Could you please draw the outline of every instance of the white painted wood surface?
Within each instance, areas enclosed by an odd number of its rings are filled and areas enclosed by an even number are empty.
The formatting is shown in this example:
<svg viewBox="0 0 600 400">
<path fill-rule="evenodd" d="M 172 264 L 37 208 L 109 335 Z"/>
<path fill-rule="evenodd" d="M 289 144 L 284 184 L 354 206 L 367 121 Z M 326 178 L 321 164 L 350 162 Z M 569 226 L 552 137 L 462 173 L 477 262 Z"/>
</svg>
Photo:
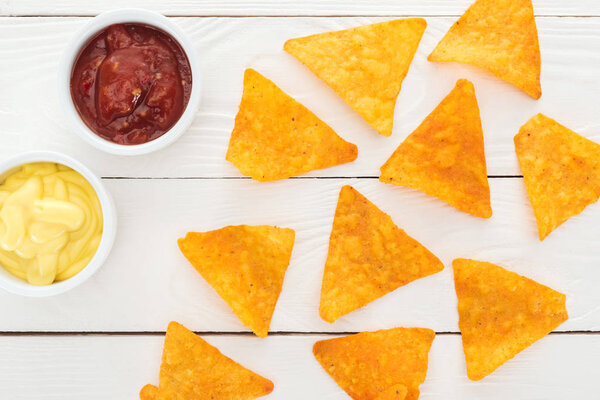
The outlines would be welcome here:
<svg viewBox="0 0 600 400">
<path fill-rule="evenodd" d="M 15 400 L 136 400 L 139 389 L 146 383 L 157 383 L 163 336 L 92 336 L 16 337 L 0 337 L 0 398 Z M 600 357 L 600 336 L 594 335 L 551 335 L 536 343 L 481 382 L 471 382 L 466 378 L 460 335 L 437 335 L 430 351 L 427 379 L 421 387 L 420 400 L 455 399 L 459 400 L 554 399 L 594 399 L 598 389 L 598 376 L 597 361 Z M 222 352 L 273 381 L 276 390 L 264 400 L 304 400 L 308 399 L 345 400 L 349 398 L 324 371 L 312 355 L 312 346 L 315 341 L 332 337 L 323 335 L 285 336 L 270 337 L 263 340 L 249 336 L 204 336 L 210 343 L 220 348 Z"/>
<path fill-rule="evenodd" d="M 63 0 L 0 0 L 0 158 L 33 149 L 59 150 L 81 160 L 102 176 L 115 199 L 119 214 L 118 238 L 109 260 L 95 276 L 74 291 L 49 299 L 28 299 L 0 292 L 0 400 L 135 399 L 142 384 L 157 381 L 164 329 L 170 320 L 177 320 L 195 331 L 207 332 L 207 340 L 234 359 L 275 381 L 276 391 L 267 399 L 348 399 L 318 365 L 311 352 L 313 341 L 331 336 L 319 332 L 352 332 L 399 326 L 421 326 L 452 334 L 438 335 L 432 348 L 428 376 L 420 399 L 595 399 L 600 355 L 600 205 L 594 204 L 540 242 L 521 178 L 514 152 L 512 137 L 529 117 L 541 111 L 589 138 L 600 143 L 600 116 L 598 105 L 600 58 L 600 1 L 534 0 L 542 54 L 542 99 L 534 101 L 511 86 L 473 67 L 428 63 L 425 57 L 472 0 L 384 0 L 362 1 L 322 0 L 224 0 L 127 1 L 127 6 L 139 6 L 182 17 L 174 19 L 190 35 L 201 58 L 205 97 L 192 128 L 172 147 L 148 156 L 126 158 L 104 155 L 79 140 L 66 126 L 55 92 L 56 66 L 67 39 L 94 14 L 119 6 L 124 2 Z M 319 319 L 317 310 L 322 273 L 337 196 L 342 184 L 351 184 L 393 217 L 395 222 L 440 257 L 446 267 L 441 273 L 412 283 L 329 325 Z M 475 383 L 467 380 L 458 327 L 450 261 L 459 256 L 495 262 L 565 293 L 570 319 L 554 333 L 534 345 L 485 380 Z M 428 27 L 397 102 L 394 133 L 390 139 L 377 135 L 328 88 L 281 48 L 288 38 L 386 20 L 395 16 L 426 16 Z M 489 175 L 505 177 L 490 179 L 494 215 L 489 221 L 472 217 L 422 193 L 377 182 L 379 166 L 463 76 L 474 82 L 482 115 Z M 263 184 L 245 179 L 223 158 L 240 98 L 242 73 L 245 67 L 255 67 L 331 125 L 341 136 L 359 145 L 359 158 L 355 163 L 310 173 L 299 179 Z M 264 340 L 253 337 L 180 254 L 175 240 L 190 230 L 207 230 L 240 223 L 285 225 L 296 230 L 296 245 L 271 327 L 276 333 Z"/>
<path fill-rule="evenodd" d="M 411 133 L 453 87 L 457 79 L 465 77 L 474 81 L 482 115 L 489 175 L 520 175 L 514 151 L 513 138 L 521 125 L 538 112 L 543 112 L 583 135 L 600 143 L 600 114 L 598 110 L 600 87 L 600 18 L 538 18 L 542 56 L 542 99 L 535 101 L 512 86 L 482 71 L 459 64 L 437 64 L 426 61 L 427 56 L 456 18 L 427 18 L 428 26 L 398 99 L 394 132 L 391 139 L 378 135 L 331 90 L 281 48 L 287 38 L 355 26 L 382 20 L 381 18 L 176 18 L 177 23 L 191 36 L 199 53 L 204 85 L 203 102 L 192 128 L 173 145 L 159 153 L 131 158 L 103 154 L 82 141 L 68 128 L 56 95 L 56 67 L 65 43 L 88 18 L 0 18 L 0 122 L 3 137 L 0 158 L 28 149 L 51 149 L 61 151 L 83 160 L 101 176 L 156 177 L 219 177 L 240 176 L 239 170 L 225 160 L 226 149 L 241 96 L 243 70 L 247 67 L 255 67 L 312 110 L 346 139 L 358 145 L 359 155 L 355 162 L 311 173 L 306 176 L 378 176 L 380 167 L 407 135 Z"/>
<path fill-rule="evenodd" d="M 373 179 L 303 179 L 264 184 L 248 180 L 106 180 L 109 190 L 113 193 L 119 213 L 119 227 L 114 249 L 102 269 L 86 283 L 68 293 L 48 299 L 26 299 L 0 292 L 0 304 L 10 304 L 0 320 L 0 331 L 161 331 L 172 318 L 197 331 L 235 332 L 247 330 L 214 291 L 197 273 L 180 253 L 175 240 L 189 231 L 205 231 L 231 224 L 271 224 L 296 229 L 296 242 L 282 292 L 274 314 L 271 330 L 296 332 L 349 331 L 376 329 L 397 325 L 429 327 L 439 332 L 458 331 L 451 262 L 454 258 L 463 257 L 495 262 L 567 294 L 570 318 L 559 330 L 600 330 L 600 292 L 597 288 L 600 277 L 600 247 L 597 243 L 600 232 L 600 204 L 591 205 L 582 215 L 573 218 L 540 243 L 522 179 L 492 179 L 491 184 L 493 217 L 488 220 L 470 216 L 420 192 L 385 184 Z M 441 273 L 415 281 L 330 325 L 318 317 L 319 295 L 330 230 L 339 190 L 343 184 L 351 184 L 390 215 L 398 225 L 437 255 L 447 267 Z"/>
<path fill-rule="evenodd" d="M 350 15 L 460 15 L 473 2 L 469 0 L 301 0 L 131 0 L 125 2 L 117 0 L 52 0 L 0 0 L 0 15 L 95 15 L 100 12 L 120 7 L 140 7 L 154 10 L 168 15 L 213 16 L 241 16 L 258 15 L 281 16 Z M 535 14 L 543 16 L 600 16 L 600 4 L 595 0 L 534 0 Z"/>
</svg>

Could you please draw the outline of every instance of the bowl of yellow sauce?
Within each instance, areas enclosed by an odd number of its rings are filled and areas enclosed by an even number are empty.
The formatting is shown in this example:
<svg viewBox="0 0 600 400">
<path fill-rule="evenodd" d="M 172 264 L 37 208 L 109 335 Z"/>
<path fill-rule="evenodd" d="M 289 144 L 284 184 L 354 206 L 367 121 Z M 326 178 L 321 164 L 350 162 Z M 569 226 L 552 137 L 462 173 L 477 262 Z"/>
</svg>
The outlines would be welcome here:
<svg viewBox="0 0 600 400">
<path fill-rule="evenodd" d="M 32 152 L 18 155 L 0 163 L 0 287 L 10 292 L 27 296 L 41 297 L 62 293 L 78 285 L 87 279 L 103 264 L 111 249 L 116 231 L 116 215 L 113 202 L 100 179 L 82 164 L 68 156 L 54 152 Z"/>
</svg>

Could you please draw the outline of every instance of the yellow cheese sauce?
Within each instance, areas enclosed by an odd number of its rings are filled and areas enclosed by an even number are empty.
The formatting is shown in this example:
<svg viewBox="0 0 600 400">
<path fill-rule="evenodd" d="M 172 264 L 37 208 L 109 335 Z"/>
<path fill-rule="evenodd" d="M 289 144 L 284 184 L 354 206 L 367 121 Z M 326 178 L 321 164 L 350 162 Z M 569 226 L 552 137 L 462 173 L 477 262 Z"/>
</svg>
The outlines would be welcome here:
<svg viewBox="0 0 600 400">
<path fill-rule="evenodd" d="M 102 209 L 96 193 L 91 185 L 82 175 L 70 168 L 60 164 L 40 162 L 26 164 L 9 174 L 0 186 L 0 265 L 12 274 L 34 285 L 47 285 L 70 278 L 80 272 L 89 262 L 96 252 L 101 240 L 103 228 Z"/>
</svg>

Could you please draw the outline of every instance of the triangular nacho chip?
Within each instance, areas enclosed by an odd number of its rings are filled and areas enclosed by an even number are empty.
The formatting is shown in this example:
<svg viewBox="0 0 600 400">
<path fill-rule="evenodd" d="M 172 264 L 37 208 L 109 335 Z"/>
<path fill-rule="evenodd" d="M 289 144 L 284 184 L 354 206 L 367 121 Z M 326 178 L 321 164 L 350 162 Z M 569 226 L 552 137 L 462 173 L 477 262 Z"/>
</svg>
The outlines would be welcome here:
<svg viewBox="0 0 600 400">
<path fill-rule="evenodd" d="M 231 400 L 249 400 L 264 396 L 272 392 L 275 387 L 271 381 L 245 368 L 224 355 L 217 349 L 192 332 L 176 322 L 171 322 L 168 327 L 165 339 L 156 400 L 203 400 L 208 399 Z"/>
<path fill-rule="evenodd" d="M 312 170 L 325 168 L 353 161 L 357 158 L 358 151 L 356 146 L 342 139 L 327 125 L 308 109 L 286 94 L 272 82 L 252 69 L 247 69 L 244 75 L 244 85 L 242 98 L 227 152 L 226 159 L 235 165 L 243 174 L 259 181 L 270 181 L 283 179 L 302 174 Z"/>
<path fill-rule="evenodd" d="M 380 394 L 375 400 L 405 400 L 408 393 L 408 389 L 403 385 L 398 384 L 391 387 Z"/>
<path fill-rule="evenodd" d="M 532 280 L 514 273 L 494 264 L 466 259 L 455 259 L 453 263 L 455 287 L 458 299 L 459 324 L 467 366 L 467 375 L 472 380 L 481 380 L 517 354 L 552 331 L 568 318 L 565 302 L 565 295 L 551 289 Z"/>
<path fill-rule="evenodd" d="M 331 322 L 412 281 L 438 272 L 443 269 L 443 265 L 437 257 L 395 225 L 391 218 L 352 187 L 344 185 L 340 193 L 329 244 L 329 250 L 324 272 L 319 312 L 324 321 Z"/>
<path fill-rule="evenodd" d="M 472 83 L 466 80 L 459 80 L 456 86 L 426 118 L 421 124 L 398 148 L 381 168 L 380 181 L 387 183 L 403 186 L 419 190 L 443 200 L 459 210 L 479 217 L 488 218 L 492 215 L 489 186 L 487 178 L 483 136 L 478 105 Z"/>
<path fill-rule="evenodd" d="M 531 0 L 477 0 L 460 18 L 451 28 L 428 57 L 428 61 L 454 62 L 467 63 L 488 70 L 498 77 L 518 87 L 535 99 L 541 97 L 540 75 L 541 63 L 537 29 Z"/>
<path fill-rule="evenodd" d="M 428 354 L 435 334 L 432 330 L 423 328 L 395 328 L 371 332 L 364 332 L 353 335 L 316 342 L 313 348 L 313 353 L 324 369 L 349 396 L 356 400 L 366 400 L 389 399 L 390 390 L 395 391 L 401 386 L 405 386 L 407 390 L 405 400 L 416 400 L 419 396 L 419 385 L 425 381 L 428 365 Z"/>
<path fill-rule="evenodd" d="M 295 235 L 292 229 L 264 226 L 229 226 L 216 230 L 202 233 L 190 232 L 183 238 L 178 240 L 180 250 L 192 265 L 229 305 L 244 325 L 250 328 L 258 337 L 266 337 L 275 306 L 281 291 L 285 273 L 290 261 Z"/>
<path fill-rule="evenodd" d="M 141 390 L 139 396 L 140 396 L 140 400 L 157 400 L 158 398 L 158 388 L 155 386 L 150 384 L 146 384 Z"/>
<path fill-rule="evenodd" d="M 581 136 L 542 114 L 538 114 L 528 121 L 514 138 L 517 155 L 529 198 L 537 221 L 539 236 L 541 241 L 556 228 L 571 217 L 583 211 L 586 206 L 597 201 L 600 196 L 600 145 Z"/>
<path fill-rule="evenodd" d="M 396 99 L 427 24 L 423 18 L 411 18 L 378 23 L 340 31 L 318 34 L 289 40 L 284 44 L 284 49 L 299 60 L 328 85 L 378 132 L 385 136 L 391 136 Z"/>
</svg>

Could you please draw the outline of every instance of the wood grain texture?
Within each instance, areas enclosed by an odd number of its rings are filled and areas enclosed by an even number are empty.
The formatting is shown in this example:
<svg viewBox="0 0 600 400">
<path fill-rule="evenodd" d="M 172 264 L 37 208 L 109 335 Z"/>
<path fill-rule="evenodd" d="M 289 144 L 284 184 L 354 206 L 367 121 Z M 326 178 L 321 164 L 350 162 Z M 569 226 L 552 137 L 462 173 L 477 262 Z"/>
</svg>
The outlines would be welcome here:
<svg viewBox="0 0 600 400">
<path fill-rule="evenodd" d="M 600 114 L 598 108 L 600 57 L 600 18 L 538 18 L 542 56 L 542 98 L 536 102 L 512 86 L 477 69 L 459 64 L 439 64 L 426 61 L 426 57 L 456 18 L 427 17 L 428 26 L 397 101 L 394 133 L 390 139 L 378 135 L 330 89 L 281 48 L 286 39 L 318 32 L 347 28 L 384 19 L 371 17 L 345 18 L 175 18 L 176 22 L 191 36 L 199 55 L 204 87 L 203 102 L 191 129 L 169 148 L 153 154 L 128 158 L 104 154 L 80 140 L 66 125 L 56 94 L 56 67 L 65 43 L 89 18 L 0 18 L 0 117 L 1 137 L 0 158 L 27 150 L 40 149 L 62 151 L 81 160 L 102 176 L 152 177 L 238 177 L 240 172 L 224 159 L 227 145 L 240 99 L 243 69 L 253 67 L 277 83 L 281 88 L 307 106 L 346 139 L 358 145 L 360 157 L 352 163 L 310 173 L 305 176 L 378 176 L 380 167 L 407 135 L 411 133 L 448 92 L 459 78 L 468 78 L 474 82 L 482 116 L 489 175 L 520 175 L 512 138 L 520 126 L 536 113 L 542 112 L 588 138 L 600 142 Z"/>
<path fill-rule="evenodd" d="M 0 337 L 0 398 L 15 400 L 136 400 L 139 389 L 148 382 L 157 383 L 163 335 L 149 336 L 104 336 Z M 536 343 L 480 382 L 467 380 L 460 335 L 437 335 L 430 352 L 427 379 L 421 387 L 420 400 L 454 399 L 469 400 L 542 399 L 546 400 L 591 399 L 597 390 L 597 361 L 600 356 L 600 335 L 551 335 Z M 311 351 L 314 342 L 331 336 L 318 335 L 270 337 L 264 340 L 247 336 L 205 336 L 207 341 L 243 365 L 273 380 L 276 389 L 265 400 L 297 400 L 312 399 L 345 400 L 350 399 L 325 372 L 314 358 Z"/>
<path fill-rule="evenodd" d="M 0 292 L 0 304 L 4 305 L 0 331 L 160 331 L 174 318 L 195 331 L 248 332 L 226 304 L 189 264 L 177 247 L 176 240 L 188 231 L 205 231 L 232 224 L 269 224 L 296 229 L 296 243 L 271 325 L 271 331 L 312 332 L 340 332 L 378 329 L 396 325 L 429 327 L 439 332 L 458 331 L 456 305 L 451 263 L 454 258 L 463 257 L 493 262 L 538 281 L 566 294 L 570 319 L 559 327 L 559 331 L 600 330 L 600 292 L 596 289 L 600 278 L 600 247 L 597 243 L 600 232 L 600 204 L 595 204 L 557 229 L 543 243 L 539 242 L 534 218 L 521 179 L 491 179 L 493 217 L 489 220 L 473 217 L 421 192 L 384 184 L 374 179 L 325 179 L 291 180 L 265 184 L 243 179 L 215 180 L 119 180 L 105 180 L 114 197 L 118 211 L 119 225 L 115 246 L 105 265 L 87 282 L 65 294 L 45 299 L 25 298 Z M 339 191 L 343 184 L 351 184 L 393 218 L 396 224 L 438 256 L 446 267 L 442 272 L 413 282 L 330 324 L 318 317 L 319 294 L 331 227 Z"/>
<path fill-rule="evenodd" d="M 151 9 L 168 15 L 219 16 L 278 15 L 329 15 L 460 15 L 474 1 L 470 0 L 348 0 L 265 0 L 258 1 L 250 0 L 173 0 L 169 1 L 149 0 L 129 0 L 125 6 Z M 57 0 L 50 2 L 42 0 L 0 0 L 0 15 L 94 15 L 103 11 L 124 7 L 123 2 L 118 0 L 93 1 L 89 0 Z M 563 0 L 534 0 L 536 15 L 600 15 L 600 4 L 594 0 L 567 1 Z"/>
<path fill-rule="evenodd" d="M 223 159 L 240 98 L 243 69 L 253 66 L 316 113 L 346 139 L 359 145 L 359 159 L 354 163 L 308 174 L 304 177 L 375 177 L 386 158 L 437 104 L 461 77 L 474 81 L 482 115 L 489 175 L 520 175 L 512 140 L 520 125 L 540 111 L 589 138 L 600 143 L 600 116 L 598 109 L 600 58 L 600 1 L 534 0 L 542 55 L 542 99 L 536 102 L 502 81 L 472 67 L 429 63 L 425 58 L 448 28 L 473 0 L 215 0 L 129 0 L 127 4 L 179 16 L 205 16 L 175 19 L 196 45 L 203 74 L 203 103 L 190 130 L 172 147 L 150 155 L 128 158 L 105 155 L 79 140 L 65 123 L 56 94 L 56 68 L 65 43 L 89 18 L 59 16 L 89 16 L 124 5 L 122 1 L 59 0 L 0 0 L 0 15 L 55 16 L 50 18 L 0 17 L 0 159 L 26 150 L 56 150 L 72 155 L 104 177 L 203 177 L 212 179 L 105 179 L 119 211 L 119 234 L 110 258 L 95 276 L 75 290 L 53 298 L 31 299 L 0 292 L 2 309 L 0 347 L 0 400 L 132 400 L 145 383 L 157 383 L 163 336 L 159 334 L 13 335 L 9 332 L 163 332 L 169 320 L 177 320 L 197 331 L 248 332 L 228 308 L 178 251 L 175 240 L 190 230 L 209 230 L 229 224 L 273 224 L 296 229 L 296 245 L 272 324 L 272 331 L 293 332 L 260 339 L 246 333 L 210 335 L 205 338 L 229 356 L 275 382 L 276 390 L 267 399 L 349 399 L 312 358 L 311 347 L 316 340 L 332 337 L 309 332 L 345 332 L 404 326 L 425 326 L 441 332 L 458 332 L 451 259 L 469 257 L 497 263 L 567 294 L 570 319 L 554 333 L 542 339 L 480 383 L 467 380 L 459 334 L 438 335 L 431 350 L 428 378 L 422 388 L 421 400 L 590 399 L 597 393 L 600 334 L 579 334 L 573 331 L 600 331 L 600 245 L 600 206 L 596 203 L 555 231 L 543 242 L 538 242 L 535 222 L 521 179 L 491 179 L 493 216 L 489 221 L 471 217 L 419 192 L 383 184 L 374 179 L 295 179 L 265 184 L 239 178 L 241 173 Z M 343 184 L 352 184 L 387 213 L 401 227 L 440 257 L 446 267 L 441 273 L 409 284 L 330 325 L 319 319 L 317 310 L 321 280 L 338 192 Z M 394 133 L 390 139 L 379 136 L 308 70 L 282 50 L 285 39 L 381 21 L 396 16 L 427 16 L 428 27 L 397 102 Z"/>
</svg>

